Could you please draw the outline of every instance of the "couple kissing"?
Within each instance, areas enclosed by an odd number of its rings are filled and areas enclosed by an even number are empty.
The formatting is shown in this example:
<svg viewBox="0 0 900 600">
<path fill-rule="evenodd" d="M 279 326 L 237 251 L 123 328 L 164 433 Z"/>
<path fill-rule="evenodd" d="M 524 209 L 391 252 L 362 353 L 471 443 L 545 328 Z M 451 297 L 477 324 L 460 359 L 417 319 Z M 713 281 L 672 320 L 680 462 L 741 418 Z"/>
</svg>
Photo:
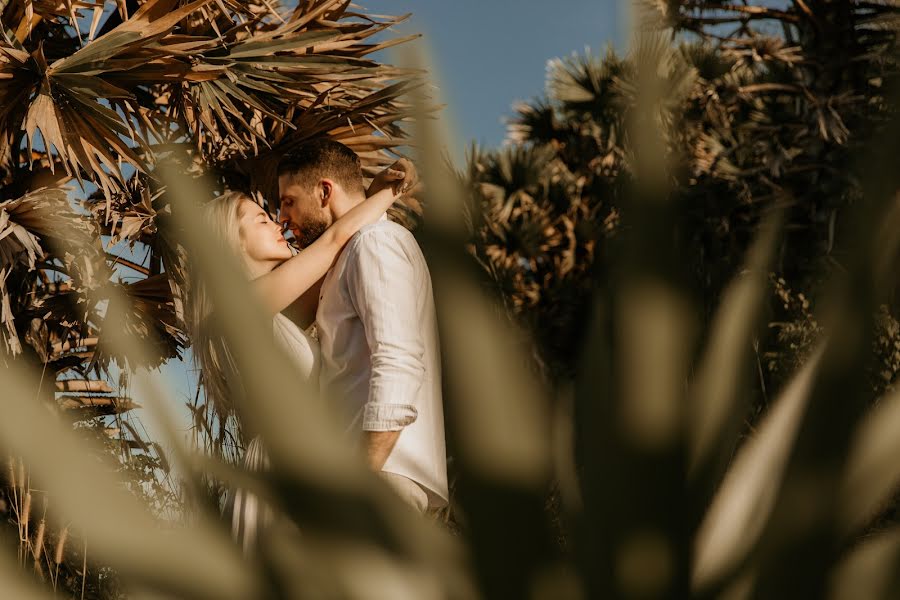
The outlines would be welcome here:
<svg viewBox="0 0 900 600">
<path fill-rule="evenodd" d="M 411 508 L 420 513 L 446 505 L 448 497 L 439 351 L 433 292 L 427 264 L 414 236 L 404 227 L 387 219 L 386 211 L 397 199 L 416 185 L 415 167 L 403 158 L 377 175 L 367 191 L 358 155 L 338 142 L 320 139 L 283 156 L 278 169 L 280 212 L 277 222 L 246 193 L 230 191 L 210 201 L 205 210 L 206 223 L 233 249 L 263 306 L 272 316 L 275 341 L 286 351 L 308 383 L 322 390 L 343 418 L 349 443 L 359 443 L 368 463 Z M 234 534 L 249 552 L 259 528 L 266 524 L 266 511 L 252 494 L 240 489 L 229 492 L 226 509 Z M 215 298 L 197 298 L 192 316 L 197 362 L 205 374 L 217 371 L 209 369 L 218 358 L 204 338 L 203 321 L 215 307 Z M 245 466 L 251 469 L 266 469 L 265 451 L 257 437 L 246 447 Z M 206 376 L 207 396 L 227 395 L 227 382 Z M 296 255 L 282 233 L 288 227 L 300 248 Z M 315 322 L 316 338 L 303 330 Z"/>
</svg>

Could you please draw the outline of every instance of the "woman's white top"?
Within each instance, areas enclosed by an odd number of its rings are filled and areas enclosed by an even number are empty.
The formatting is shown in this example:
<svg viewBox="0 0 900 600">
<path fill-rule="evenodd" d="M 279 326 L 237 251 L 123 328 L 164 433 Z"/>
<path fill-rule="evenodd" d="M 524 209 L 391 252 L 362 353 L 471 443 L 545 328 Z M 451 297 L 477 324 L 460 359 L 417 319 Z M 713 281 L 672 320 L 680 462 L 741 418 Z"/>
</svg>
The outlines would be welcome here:
<svg viewBox="0 0 900 600">
<path fill-rule="evenodd" d="M 302 330 L 293 321 L 278 312 L 273 319 L 273 330 L 275 340 L 289 356 L 299 370 L 305 382 L 314 385 L 318 386 L 318 382 L 321 360 L 321 356 L 318 342 Z"/>
<path fill-rule="evenodd" d="M 229 497 L 226 501 L 225 513 L 231 517 L 232 533 L 233 537 L 240 542 L 245 554 L 249 555 L 253 553 L 260 530 L 273 520 L 273 511 L 256 495 L 242 488 L 229 490 Z M 279 313 L 273 318 L 273 332 L 275 341 L 288 355 L 298 369 L 305 383 L 318 386 L 318 382 L 321 359 L 318 342 L 285 316 Z M 255 437 L 248 445 L 244 459 L 244 467 L 252 471 L 263 471 L 268 469 L 268 459 L 259 437 Z"/>
</svg>

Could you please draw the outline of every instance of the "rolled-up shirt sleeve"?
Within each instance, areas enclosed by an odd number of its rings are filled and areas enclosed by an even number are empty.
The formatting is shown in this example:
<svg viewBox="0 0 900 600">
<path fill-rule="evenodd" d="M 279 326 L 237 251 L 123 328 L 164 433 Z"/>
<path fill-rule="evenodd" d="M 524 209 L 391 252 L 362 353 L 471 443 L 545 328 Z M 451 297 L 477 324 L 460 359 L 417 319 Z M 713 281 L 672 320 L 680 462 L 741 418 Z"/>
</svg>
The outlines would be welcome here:
<svg viewBox="0 0 900 600">
<path fill-rule="evenodd" d="M 425 375 L 425 347 L 419 327 L 418 306 L 419 285 L 417 271 L 405 249 L 405 241 L 392 232 L 373 227 L 360 233 L 353 243 L 354 260 L 350 261 L 346 273 L 351 300 L 363 325 L 370 353 L 371 367 L 368 399 L 363 412 L 362 430 L 367 431 L 398 431 L 416 420 L 418 399 Z"/>
</svg>

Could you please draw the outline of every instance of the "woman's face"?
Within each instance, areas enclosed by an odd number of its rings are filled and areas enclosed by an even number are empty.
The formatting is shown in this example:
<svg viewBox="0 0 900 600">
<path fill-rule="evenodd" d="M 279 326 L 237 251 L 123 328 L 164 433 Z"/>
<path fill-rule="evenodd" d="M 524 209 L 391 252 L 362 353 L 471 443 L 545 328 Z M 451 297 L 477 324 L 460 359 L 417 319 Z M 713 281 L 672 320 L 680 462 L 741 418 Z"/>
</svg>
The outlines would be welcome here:
<svg viewBox="0 0 900 600">
<path fill-rule="evenodd" d="M 238 222 L 242 248 L 248 263 L 278 263 L 292 257 L 292 253 L 282 233 L 281 226 L 270 219 L 267 213 L 260 206 L 245 197 L 238 209 Z"/>
</svg>

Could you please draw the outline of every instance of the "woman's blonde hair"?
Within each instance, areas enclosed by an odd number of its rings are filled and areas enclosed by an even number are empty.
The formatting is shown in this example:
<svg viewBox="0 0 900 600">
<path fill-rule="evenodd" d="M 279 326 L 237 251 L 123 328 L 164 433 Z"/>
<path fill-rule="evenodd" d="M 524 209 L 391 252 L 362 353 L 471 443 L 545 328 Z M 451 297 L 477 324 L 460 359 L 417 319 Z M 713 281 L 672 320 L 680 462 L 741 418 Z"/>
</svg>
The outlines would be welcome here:
<svg viewBox="0 0 900 600">
<path fill-rule="evenodd" d="M 232 355 L 220 331 L 211 322 L 210 316 L 216 311 L 214 299 L 197 268 L 190 268 L 191 283 L 186 305 L 186 319 L 192 341 L 194 363 L 199 370 L 201 383 L 204 389 L 208 408 L 212 407 L 219 422 L 220 434 L 226 436 L 226 422 L 233 418 L 234 396 L 243 390 Z M 254 201 L 248 194 L 238 191 L 228 191 L 208 203 L 204 208 L 204 226 L 209 235 L 217 242 L 232 250 L 242 269 L 244 265 L 239 224 L 240 206 L 244 200 Z"/>
</svg>

